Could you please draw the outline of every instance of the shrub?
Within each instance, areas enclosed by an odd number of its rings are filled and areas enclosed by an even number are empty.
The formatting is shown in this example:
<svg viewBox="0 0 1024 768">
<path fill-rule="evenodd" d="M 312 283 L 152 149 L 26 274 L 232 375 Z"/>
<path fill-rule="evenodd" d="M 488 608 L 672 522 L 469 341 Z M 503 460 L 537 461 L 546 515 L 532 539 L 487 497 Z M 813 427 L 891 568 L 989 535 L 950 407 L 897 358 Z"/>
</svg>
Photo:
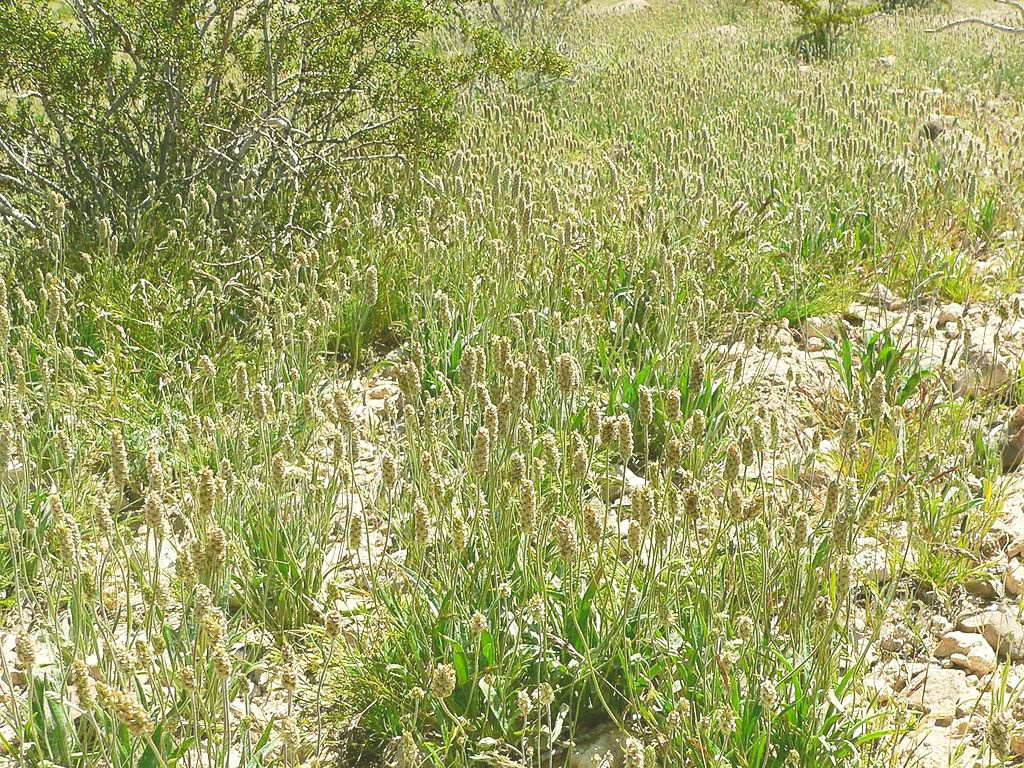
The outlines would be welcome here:
<svg viewBox="0 0 1024 768">
<path fill-rule="evenodd" d="M 826 56 L 832 54 L 838 41 L 849 28 L 872 11 L 874 7 L 852 0 L 782 0 L 785 4 L 791 7 L 797 12 L 799 25 L 804 32 L 797 38 L 795 47 L 801 55 L 816 56 Z"/>
<path fill-rule="evenodd" d="M 490 17 L 501 30 L 520 38 L 550 41 L 560 37 L 585 0 L 490 0 L 487 6 Z"/>
<path fill-rule="evenodd" d="M 47 0 L 0 5 L 0 103 L 6 125 L 0 149 L 0 174 L 14 194 L 0 194 L 0 211 L 32 228 L 36 215 L 26 213 L 51 198 L 63 199 L 72 211 L 129 220 L 148 205 L 209 184 L 219 206 L 255 187 L 261 196 L 313 187 L 322 179 L 342 176 L 353 161 L 435 152 L 449 139 L 455 124 L 455 100 L 460 87 L 487 75 L 508 76 L 527 63 L 550 67 L 554 60 L 505 45 L 495 34 L 465 21 L 458 2 L 440 5 L 424 0 L 364 0 L 343 3 L 273 0 L 255 4 L 201 0 L 112 0 L 103 4 L 70 0 L 59 15 Z"/>
</svg>

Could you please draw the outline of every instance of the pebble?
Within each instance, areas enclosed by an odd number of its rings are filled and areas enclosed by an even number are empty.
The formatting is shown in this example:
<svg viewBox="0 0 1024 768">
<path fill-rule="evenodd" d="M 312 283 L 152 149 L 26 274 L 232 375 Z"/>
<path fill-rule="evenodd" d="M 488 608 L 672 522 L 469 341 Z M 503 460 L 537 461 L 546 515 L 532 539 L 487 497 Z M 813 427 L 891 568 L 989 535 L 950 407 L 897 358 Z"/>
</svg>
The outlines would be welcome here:
<svg viewBox="0 0 1024 768">
<path fill-rule="evenodd" d="M 988 674 L 994 670 L 997 664 L 996 653 L 982 635 L 958 631 L 953 631 L 945 634 L 934 649 L 933 654 L 938 658 L 948 658 L 955 665 L 980 676 Z"/>
</svg>

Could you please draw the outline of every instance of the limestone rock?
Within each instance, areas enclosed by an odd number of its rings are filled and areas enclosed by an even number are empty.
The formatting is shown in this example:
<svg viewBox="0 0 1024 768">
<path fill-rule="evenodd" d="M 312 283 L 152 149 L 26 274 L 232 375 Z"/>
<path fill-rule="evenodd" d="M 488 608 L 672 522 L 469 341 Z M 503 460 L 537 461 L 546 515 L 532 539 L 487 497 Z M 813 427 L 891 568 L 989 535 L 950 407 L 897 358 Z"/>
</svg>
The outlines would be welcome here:
<svg viewBox="0 0 1024 768">
<path fill-rule="evenodd" d="M 970 684 L 965 673 L 958 669 L 944 669 L 937 665 L 929 665 L 924 672 L 917 675 L 908 685 L 902 695 L 908 706 L 930 717 L 937 725 L 949 725 L 955 717 L 959 703 L 963 700 L 978 699 L 978 693 Z"/>
<path fill-rule="evenodd" d="M 987 600 L 994 600 L 999 599 L 1002 595 L 1003 588 L 1001 582 L 992 578 L 979 578 L 965 583 L 964 587 L 967 592 L 973 596 Z"/>
<path fill-rule="evenodd" d="M 879 282 L 871 290 L 864 299 L 869 301 L 885 309 L 894 310 L 904 307 L 905 301 L 884 284 Z"/>
<path fill-rule="evenodd" d="M 619 735 L 612 726 L 603 726 L 577 738 L 577 742 L 569 756 L 567 768 L 621 768 L 623 761 Z"/>
<path fill-rule="evenodd" d="M 1011 377 L 1006 363 L 993 350 L 971 347 L 965 353 L 962 367 L 954 384 L 955 394 L 966 397 L 996 393 L 1007 385 Z"/>
<path fill-rule="evenodd" d="M 1024 565 L 1017 559 L 1011 561 L 1004 575 L 1004 584 L 1007 594 L 1013 596 L 1021 595 L 1024 591 Z"/>
<path fill-rule="evenodd" d="M 980 633 L 1000 658 L 1024 659 L 1024 626 L 1008 613 L 998 610 L 987 610 L 963 617 L 957 623 L 958 628 L 963 632 Z"/>
<path fill-rule="evenodd" d="M 858 537 L 856 544 L 856 554 L 854 555 L 852 567 L 854 579 L 862 583 L 867 582 L 881 584 L 890 581 L 892 574 L 889 565 L 888 553 L 879 541 L 872 537 Z"/>
<path fill-rule="evenodd" d="M 932 653 L 939 659 L 949 658 L 957 666 L 967 670 L 979 676 L 985 675 L 993 671 L 997 665 L 997 661 L 995 652 L 982 635 L 959 631 L 952 631 L 943 636 Z"/>
<path fill-rule="evenodd" d="M 962 733 L 960 729 L 940 727 L 927 727 L 920 731 L 908 734 L 901 739 L 899 749 L 903 756 L 898 764 L 912 768 L 964 768 L 973 764 L 979 755 L 978 748 L 970 744 L 969 740 L 962 738 Z"/>
<path fill-rule="evenodd" d="M 1024 458 L 1024 405 L 1020 405 L 1014 412 L 1004 427 L 998 428 L 994 431 L 995 439 L 1000 449 L 1002 466 L 1004 473 L 1016 469 Z"/>
</svg>

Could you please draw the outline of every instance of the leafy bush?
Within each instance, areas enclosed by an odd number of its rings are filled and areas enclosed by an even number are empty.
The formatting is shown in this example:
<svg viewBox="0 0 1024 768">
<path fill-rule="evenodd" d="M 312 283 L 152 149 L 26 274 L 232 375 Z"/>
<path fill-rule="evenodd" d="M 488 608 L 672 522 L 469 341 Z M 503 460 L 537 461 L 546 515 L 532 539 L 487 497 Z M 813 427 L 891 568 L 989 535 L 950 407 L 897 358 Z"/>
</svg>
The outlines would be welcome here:
<svg viewBox="0 0 1024 768">
<path fill-rule="evenodd" d="M 796 41 L 796 49 L 801 55 L 826 56 L 831 54 L 842 35 L 853 25 L 872 11 L 874 7 L 854 0 L 782 0 L 784 4 L 793 8 L 798 13 L 798 22 L 803 31 Z"/>
<path fill-rule="evenodd" d="M 940 5 L 949 4 L 944 0 L 881 0 L 880 5 L 880 10 L 887 12 L 892 12 L 935 7 Z"/>
<path fill-rule="evenodd" d="M 490 0 L 487 6 L 490 17 L 503 31 L 522 38 L 551 40 L 560 36 L 585 0 Z"/>
<path fill-rule="evenodd" d="M 59 14 L 47 0 L 0 5 L 0 90 L 5 128 L 0 146 L 0 177 L 11 192 L 0 191 L 0 211 L 32 228 L 37 223 L 34 209 L 52 197 L 64 200 L 73 211 L 129 220 L 148 205 L 208 184 L 218 207 L 257 191 L 260 197 L 310 188 L 325 179 L 343 176 L 349 163 L 368 158 L 394 158 L 436 151 L 452 135 L 458 89 L 486 75 L 509 76 L 527 63 L 548 69 L 557 66 L 554 58 L 509 47 L 491 30 L 464 21 L 459 2 L 439 4 L 424 0 L 364 0 L 343 3 L 273 0 L 255 4 L 201 0 L 110 0 L 104 4 L 70 0 Z"/>
</svg>

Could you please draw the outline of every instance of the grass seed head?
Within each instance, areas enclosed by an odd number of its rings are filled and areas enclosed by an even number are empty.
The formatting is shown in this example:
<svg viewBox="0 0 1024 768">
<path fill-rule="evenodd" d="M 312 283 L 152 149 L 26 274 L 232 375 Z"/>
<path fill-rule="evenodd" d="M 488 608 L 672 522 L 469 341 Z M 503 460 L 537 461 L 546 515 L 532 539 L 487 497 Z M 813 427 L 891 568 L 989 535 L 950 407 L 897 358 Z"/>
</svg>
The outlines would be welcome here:
<svg viewBox="0 0 1024 768">
<path fill-rule="evenodd" d="M 14 647 L 15 645 L 15 659 L 17 668 L 28 673 L 35 666 L 36 658 L 35 642 L 34 638 L 27 628 L 23 627 L 16 633 Z"/>
<path fill-rule="evenodd" d="M 70 672 L 70 681 L 77 695 L 79 706 L 86 712 L 91 711 L 97 704 L 96 684 L 84 662 L 77 658 L 72 661 Z"/>
<path fill-rule="evenodd" d="M 398 751 L 400 768 L 417 768 L 419 765 L 419 749 L 415 738 L 411 731 L 407 730 L 403 730 Z"/>
<path fill-rule="evenodd" d="M 551 433 L 547 433 L 541 438 L 542 450 L 542 454 L 547 472 L 553 475 L 557 475 L 560 467 L 561 456 L 555 436 Z"/>
<path fill-rule="evenodd" d="M 471 616 L 469 624 L 471 632 L 473 636 L 479 636 L 488 630 L 488 625 L 487 618 L 480 612 L 478 611 Z"/>
<path fill-rule="evenodd" d="M 570 397 L 576 393 L 582 384 L 582 371 L 578 362 L 570 353 L 562 353 L 556 359 L 555 368 L 557 381 L 559 389 L 564 396 Z"/>
<path fill-rule="evenodd" d="M 212 470 L 208 467 L 204 467 L 201 471 L 199 477 L 197 496 L 198 506 L 197 512 L 200 520 L 208 520 L 212 515 L 215 497 L 215 480 Z"/>
<path fill-rule="evenodd" d="M 116 488 L 120 490 L 127 486 L 129 474 L 127 451 L 123 436 L 120 430 L 114 430 L 111 434 L 110 462 L 112 479 Z"/>
<path fill-rule="evenodd" d="M 699 445 L 703 440 L 705 436 L 706 426 L 706 418 L 703 410 L 697 409 L 691 414 L 690 421 L 690 432 L 693 442 Z"/>
<path fill-rule="evenodd" d="M 100 681 L 97 685 L 100 701 L 106 709 L 110 710 L 127 728 L 132 735 L 139 736 L 150 734 L 153 730 L 153 724 L 146 710 L 139 702 L 134 694 L 110 687 Z"/>
<path fill-rule="evenodd" d="M 575 563 L 578 555 L 578 543 L 575 525 L 571 519 L 563 515 L 559 515 L 554 521 L 552 528 L 554 540 L 562 560 L 567 564 Z"/>
<path fill-rule="evenodd" d="M 664 397 L 665 417 L 668 422 L 675 423 L 681 418 L 681 394 L 678 388 L 672 387 L 666 391 Z"/>
<path fill-rule="evenodd" d="M 485 475 L 490 464 L 490 430 L 483 426 L 476 429 L 476 434 L 473 438 L 473 471 L 480 476 Z"/>
<path fill-rule="evenodd" d="M 436 666 L 431 675 L 430 682 L 430 689 L 434 696 L 442 700 L 448 698 L 454 693 L 457 681 L 455 668 L 451 665 L 446 663 L 441 663 Z"/>
<path fill-rule="evenodd" d="M 615 434 L 615 438 L 620 458 L 625 461 L 632 457 L 633 451 L 633 430 L 631 420 L 627 414 L 621 414 L 616 421 Z"/>
<path fill-rule="evenodd" d="M 645 749 L 643 744 L 636 737 L 630 736 L 623 740 L 622 747 L 624 768 L 645 768 Z"/>
<path fill-rule="evenodd" d="M 429 545 L 432 533 L 432 527 L 429 509 L 423 499 L 419 498 L 414 501 L 413 508 L 414 540 L 417 546 L 421 551 Z"/>
<path fill-rule="evenodd" d="M 738 478 L 741 459 L 741 452 L 738 444 L 733 443 L 729 445 L 726 451 L 725 463 L 723 473 L 724 482 L 728 485 L 734 483 Z"/>
<path fill-rule="evenodd" d="M 644 386 L 640 386 L 638 390 L 638 421 L 644 428 L 649 428 L 653 422 L 654 416 L 654 402 L 653 393 L 650 387 Z"/>
</svg>

